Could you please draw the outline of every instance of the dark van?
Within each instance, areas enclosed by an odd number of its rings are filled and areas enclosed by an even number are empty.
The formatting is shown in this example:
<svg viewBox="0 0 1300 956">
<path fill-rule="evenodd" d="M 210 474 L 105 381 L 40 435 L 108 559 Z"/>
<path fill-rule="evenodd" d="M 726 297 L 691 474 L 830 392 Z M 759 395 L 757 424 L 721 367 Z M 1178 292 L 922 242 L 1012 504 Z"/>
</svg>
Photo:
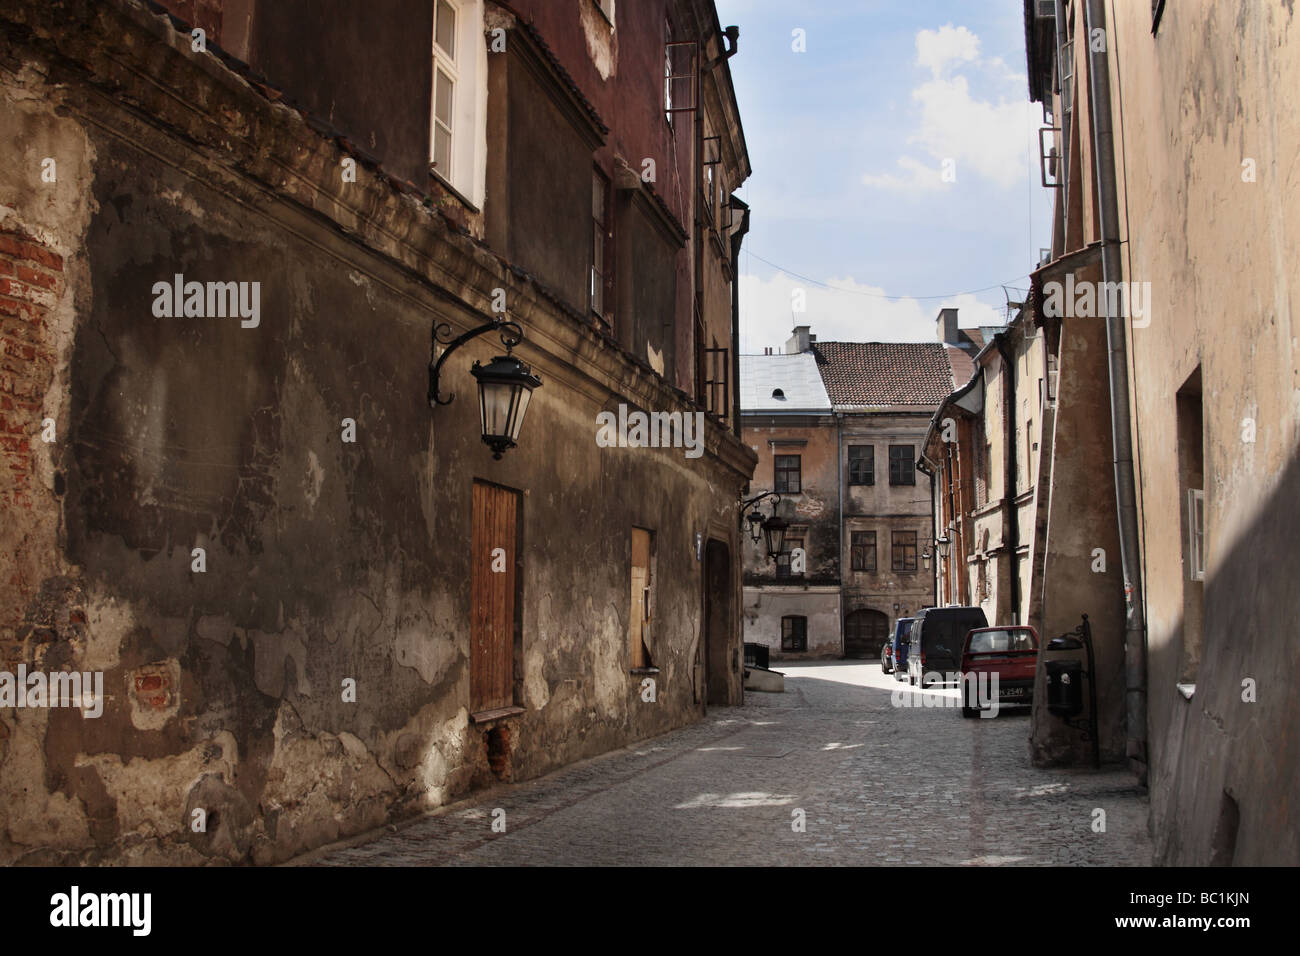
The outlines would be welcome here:
<svg viewBox="0 0 1300 956">
<path fill-rule="evenodd" d="M 964 640 L 968 631 L 989 626 L 983 608 L 975 606 L 951 606 L 921 609 L 917 614 L 911 629 L 907 659 L 907 671 L 909 683 L 923 687 L 927 685 L 926 675 L 939 674 L 957 674 L 960 670 Z"/>
</svg>

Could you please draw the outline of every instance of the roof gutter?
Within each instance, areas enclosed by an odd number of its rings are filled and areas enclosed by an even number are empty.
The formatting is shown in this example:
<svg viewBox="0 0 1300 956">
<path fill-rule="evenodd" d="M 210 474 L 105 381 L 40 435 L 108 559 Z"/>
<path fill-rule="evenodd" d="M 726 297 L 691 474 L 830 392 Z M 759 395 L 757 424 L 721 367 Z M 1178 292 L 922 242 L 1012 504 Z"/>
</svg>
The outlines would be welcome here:
<svg viewBox="0 0 1300 956">
<path fill-rule="evenodd" d="M 1127 371 L 1127 321 L 1122 306 L 1116 315 L 1105 314 L 1109 362 L 1110 410 L 1119 539 L 1125 587 L 1126 754 L 1131 769 L 1137 773 L 1140 783 L 1146 784 L 1148 766 L 1146 680 L 1146 635 L 1143 585 L 1139 560 L 1139 541 Z M 1119 224 L 1107 44 L 1088 43 L 1088 48 L 1095 178 L 1100 209 L 1100 236 L 1103 283 L 1122 281 L 1119 236 Z M 1089 38 L 1099 29 L 1105 36 L 1106 20 L 1103 0 L 1085 0 L 1085 24 Z M 1103 313 L 1109 313 L 1107 296 L 1099 296 Z"/>
</svg>

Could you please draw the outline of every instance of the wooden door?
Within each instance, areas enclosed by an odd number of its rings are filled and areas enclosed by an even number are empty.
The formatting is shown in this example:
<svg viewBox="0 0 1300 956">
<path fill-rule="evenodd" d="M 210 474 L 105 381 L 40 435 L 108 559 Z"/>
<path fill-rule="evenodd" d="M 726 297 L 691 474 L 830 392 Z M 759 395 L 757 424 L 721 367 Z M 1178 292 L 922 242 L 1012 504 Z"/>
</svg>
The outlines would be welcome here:
<svg viewBox="0 0 1300 956">
<path fill-rule="evenodd" d="M 632 532 L 632 548 L 630 578 L 630 608 L 628 637 L 630 666 L 636 668 L 649 666 L 650 660 L 646 649 L 645 630 L 650 615 L 649 596 L 651 584 L 650 575 L 651 535 L 648 530 L 633 527 Z"/>
<path fill-rule="evenodd" d="M 885 642 L 889 638 L 888 619 L 883 613 L 875 610 L 865 609 L 852 612 L 846 617 L 844 632 L 844 654 L 847 658 L 870 659 L 878 658 Z"/>
<path fill-rule="evenodd" d="M 519 493 L 498 486 L 476 481 L 473 486 L 471 673 L 471 714 L 512 706 L 517 565 L 517 519 L 519 507 Z"/>
</svg>

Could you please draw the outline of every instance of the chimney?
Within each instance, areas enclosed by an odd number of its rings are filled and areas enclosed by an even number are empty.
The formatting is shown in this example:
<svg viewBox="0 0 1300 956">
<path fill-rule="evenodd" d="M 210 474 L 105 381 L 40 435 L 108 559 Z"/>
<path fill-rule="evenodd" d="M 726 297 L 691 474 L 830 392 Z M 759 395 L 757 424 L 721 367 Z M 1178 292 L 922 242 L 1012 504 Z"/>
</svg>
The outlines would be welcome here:
<svg viewBox="0 0 1300 956">
<path fill-rule="evenodd" d="M 796 354 L 808 351 L 812 340 L 810 336 L 810 325 L 801 325 L 794 328 L 791 337 L 785 344 L 785 354 Z"/>
<path fill-rule="evenodd" d="M 942 343 L 955 346 L 959 344 L 958 312 L 957 308 L 942 308 L 939 313 L 936 322 L 938 341 Z"/>
</svg>

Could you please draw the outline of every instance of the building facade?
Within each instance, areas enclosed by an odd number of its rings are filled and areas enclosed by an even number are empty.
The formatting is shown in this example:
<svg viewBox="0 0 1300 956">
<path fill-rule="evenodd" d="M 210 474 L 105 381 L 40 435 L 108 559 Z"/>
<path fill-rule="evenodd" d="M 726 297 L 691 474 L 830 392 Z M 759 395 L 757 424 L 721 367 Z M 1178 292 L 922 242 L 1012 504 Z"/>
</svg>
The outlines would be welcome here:
<svg viewBox="0 0 1300 956">
<path fill-rule="evenodd" d="M 306 1 L 75 2 L 0 6 L 0 128 L 12 150 L 0 170 L 4 532 L 0 532 L 0 670 L 102 681 L 63 706 L 0 707 L 0 858 L 7 862 L 273 863 L 337 838 L 440 805 L 477 786 L 524 777 L 688 723 L 742 696 L 738 500 L 756 459 L 736 435 L 732 269 L 746 213 L 728 198 L 750 172 L 727 62 L 738 41 L 703 0 L 624 4 L 410 0 L 390 17 L 348 4 L 324 18 Z M 515 446 L 496 461 L 483 441 L 472 365 L 511 350 L 539 379 Z M 452 339 L 486 324 L 490 331 L 453 348 Z"/>
<path fill-rule="evenodd" d="M 1053 561 L 1052 536 L 1091 548 L 1098 533 L 1110 528 L 1124 575 L 1107 600 L 1125 635 L 1103 638 L 1107 653 L 1123 659 L 1121 672 L 1103 673 L 1102 720 L 1125 729 L 1125 755 L 1151 791 L 1151 825 L 1158 861 L 1174 864 L 1293 864 L 1300 860 L 1300 825 L 1292 797 L 1300 769 L 1293 731 L 1300 717 L 1296 695 L 1265 688 L 1296 667 L 1300 520 L 1294 505 L 1300 478 L 1300 362 L 1294 321 L 1300 248 L 1284 224 L 1296 221 L 1300 202 L 1286 172 L 1300 142 L 1300 126 L 1289 92 L 1300 77 L 1300 55 L 1287 39 L 1296 15 L 1287 5 L 1212 2 L 1132 4 L 1063 0 L 1025 6 L 1031 98 L 1042 103 L 1053 149 L 1044 161 L 1044 177 L 1057 190 L 1053 248 L 1034 278 L 1034 297 L 1044 315 L 1061 316 L 1056 449 L 1080 436 L 1061 417 L 1076 379 L 1069 327 L 1083 328 L 1088 355 L 1107 352 L 1112 366 L 1096 360 L 1079 396 L 1095 420 L 1115 423 L 1112 435 L 1096 442 L 1109 467 L 1097 469 L 1085 494 L 1114 502 L 1104 525 L 1053 508 L 1046 559 Z M 1069 553 L 1082 580 L 1087 556 Z"/>
<path fill-rule="evenodd" d="M 896 621 L 932 603 L 934 593 L 929 558 L 932 535 L 930 482 L 915 466 L 929 420 L 938 402 L 969 376 L 974 339 L 957 325 L 956 310 L 943 310 L 938 323 L 940 341 L 933 343 L 874 343 L 818 342 L 808 326 L 797 326 L 782 355 L 746 355 L 742 361 L 742 435 L 760 457 L 750 495 L 773 491 L 783 496 L 773 511 L 788 521 L 789 558 L 767 561 L 761 540 L 745 549 L 745 640 L 768 644 L 774 657 L 877 658 Z M 791 391 L 812 395 L 803 408 L 780 412 Z M 806 564 L 800 571 L 794 547 L 803 549 Z M 814 370 L 820 379 L 821 391 L 809 380 Z"/>
<path fill-rule="evenodd" d="M 937 604 L 980 605 L 991 623 L 1027 623 L 1041 618 L 1041 571 L 1034 571 L 1042 562 L 1049 496 L 1040 492 L 1044 458 L 1043 435 L 1051 436 L 1056 402 L 1056 378 L 1049 365 L 1044 333 L 1024 305 L 1017 305 L 1016 315 L 1006 327 L 982 329 L 984 344 L 974 359 L 975 375 L 940 405 L 925 436 L 921 467 L 936 477 L 935 513 L 937 533 L 947 540 L 947 547 L 937 557 Z"/>
</svg>

